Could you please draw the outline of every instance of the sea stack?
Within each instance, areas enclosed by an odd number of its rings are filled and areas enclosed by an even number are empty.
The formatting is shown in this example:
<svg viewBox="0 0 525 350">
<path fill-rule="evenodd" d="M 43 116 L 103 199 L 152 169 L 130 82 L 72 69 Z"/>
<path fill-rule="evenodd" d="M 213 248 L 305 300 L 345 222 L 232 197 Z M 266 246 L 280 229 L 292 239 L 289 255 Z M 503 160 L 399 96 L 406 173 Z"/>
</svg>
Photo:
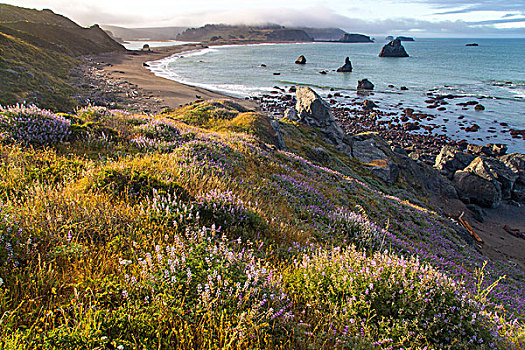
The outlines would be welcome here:
<svg viewBox="0 0 525 350">
<path fill-rule="evenodd" d="M 373 90 L 374 88 L 374 84 L 367 79 L 363 79 L 358 81 L 357 90 Z"/>
<path fill-rule="evenodd" d="M 345 62 L 345 64 L 341 67 L 337 69 L 337 72 L 352 72 L 352 65 L 350 60 L 349 57 L 346 57 Z"/>
<path fill-rule="evenodd" d="M 390 43 L 384 46 L 379 54 L 379 57 L 409 57 L 409 56 L 402 45 L 401 44 L 401 40 L 397 39 L 390 41 Z"/>
<path fill-rule="evenodd" d="M 295 64 L 299 64 L 303 65 L 306 64 L 306 60 L 305 56 L 301 55 L 295 62 Z"/>
</svg>

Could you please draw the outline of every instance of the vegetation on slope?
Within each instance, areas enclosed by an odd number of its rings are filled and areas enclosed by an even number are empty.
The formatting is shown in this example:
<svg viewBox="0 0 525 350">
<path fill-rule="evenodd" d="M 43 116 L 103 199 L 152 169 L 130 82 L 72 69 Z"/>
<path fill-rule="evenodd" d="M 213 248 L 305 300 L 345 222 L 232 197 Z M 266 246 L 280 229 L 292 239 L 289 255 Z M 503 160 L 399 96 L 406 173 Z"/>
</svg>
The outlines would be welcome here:
<svg viewBox="0 0 525 350">
<path fill-rule="evenodd" d="M 111 51 L 125 50 L 122 46 L 113 40 L 97 26 L 89 28 L 82 28 L 67 18 L 53 13 L 49 10 L 37 11 L 4 4 L 0 4 L 0 88 L 3 92 L 0 96 L 0 104 L 7 105 L 22 102 L 32 103 L 54 110 L 71 111 L 77 103 L 74 99 L 75 89 L 69 83 L 69 71 L 80 62 L 72 57 Z"/>
<path fill-rule="evenodd" d="M 430 211 L 381 192 L 371 175 L 327 145 L 315 141 L 312 128 L 283 120 L 289 152 L 275 147 L 275 135 L 266 116 L 244 110 L 229 101 L 199 103 L 152 117 L 94 107 L 80 109 L 74 114 L 55 114 L 34 108 L 1 109 L 0 184 L 0 348 L 87 349 L 119 348 L 236 349 L 317 349 L 328 348 L 351 349 L 465 349 L 522 348 L 524 333 L 522 321 L 510 321 L 524 315 L 523 273 L 502 262 L 485 263 L 482 255 L 456 235 L 451 223 Z"/>
<path fill-rule="evenodd" d="M 305 31 L 301 29 L 287 28 L 275 25 L 271 26 L 239 26 L 215 24 L 209 24 L 202 27 L 196 28 L 189 28 L 177 36 L 177 40 L 187 41 L 210 42 L 247 42 L 256 41 L 260 42 L 265 41 L 275 42 L 279 41 L 304 42 L 308 42 L 313 41 L 312 37 L 308 35 Z"/>
</svg>

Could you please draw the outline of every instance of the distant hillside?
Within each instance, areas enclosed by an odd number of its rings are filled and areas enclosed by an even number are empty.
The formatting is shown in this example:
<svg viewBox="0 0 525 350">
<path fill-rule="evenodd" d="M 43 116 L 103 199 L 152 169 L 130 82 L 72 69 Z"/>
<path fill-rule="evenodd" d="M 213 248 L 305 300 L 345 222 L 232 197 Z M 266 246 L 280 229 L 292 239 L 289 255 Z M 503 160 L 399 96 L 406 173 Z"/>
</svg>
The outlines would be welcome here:
<svg viewBox="0 0 525 350">
<path fill-rule="evenodd" d="M 80 62 L 73 57 L 83 55 L 114 51 L 125 50 L 123 46 L 114 41 L 97 25 L 87 28 L 81 27 L 66 17 L 56 14 L 49 10 L 41 11 L 0 4 L 0 105 L 7 105 L 21 102 L 34 103 L 40 106 L 56 110 L 69 110 L 75 107 L 76 103 L 72 97 L 76 89 L 69 85 L 69 71 Z"/>
<path fill-rule="evenodd" d="M 372 43 L 373 41 L 370 37 L 362 34 L 351 34 L 345 33 L 339 40 L 340 42 L 347 43 Z"/>
<path fill-rule="evenodd" d="M 299 29 L 303 30 L 316 41 L 328 41 L 339 40 L 346 32 L 339 28 L 315 28 L 301 27 L 295 29 Z"/>
<path fill-rule="evenodd" d="M 182 33 L 188 27 L 162 27 L 140 28 L 127 28 L 109 25 L 101 25 L 102 29 L 107 32 L 110 36 L 116 40 L 121 41 L 146 40 L 159 41 L 174 40 L 178 34 Z"/>
<path fill-rule="evenodd" d="M 235 26 L 210 24 L 197 28 L 189 28 L 177 36 L 177 40 L 186 41 L 211 42 L 235 41 L 239 42 L 262 41 L 279 41 L 302 42 L 310 42 L 314 39 L 302 29 L 287 28 L 280 26 Z"/>
</svg>

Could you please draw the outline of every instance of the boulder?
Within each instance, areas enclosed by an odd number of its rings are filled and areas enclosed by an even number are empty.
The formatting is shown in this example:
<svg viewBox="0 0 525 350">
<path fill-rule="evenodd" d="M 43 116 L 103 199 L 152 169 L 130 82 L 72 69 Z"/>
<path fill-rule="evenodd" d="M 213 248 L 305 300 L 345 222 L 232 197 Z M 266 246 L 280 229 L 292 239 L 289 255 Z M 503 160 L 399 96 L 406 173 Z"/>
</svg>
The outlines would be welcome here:
<svg viewBox="0 0 525 350">
<path fill-rule="evenodd" d="M 465 169 L 475 158 L 475 157 L 467 153 L 458 150 L 450 146 L 446 145 L 442 147 L 442 148 L 435 161 L 434 166 L 437 169 L 445 176 L 452 180 L 456 171 Z"/>
<path fill-rule="evenodd" d="M 290 120 L 296 121 L 299 120 L 297 112 L 295 109 L 296 108 L 287 108 L 284 113 L 284 117 Z"/>
<path fill-rule="evenodd" d="M 295 64 L 299 64 L 303 65 L 306 64 L 306 60 L 305 56 L 301 55 L 302 56 L 299 56 L 297 60 L 296 59 Z"/>
<path fill-rule="evenodd" d="M 389 44 L 384 45 L 379 54 L 379 57 L 409 57 L 405 49 L 402 45 L 401 40 L 397 39 L 393 39 Z"/>
<path fill-rule="evenodd" d="M 345 62 L 343 66 L 337 69 L 337 72 L 352 72 L 352 65 L 350 60 L 349 57 L 346 57 Z"/>
<path fill-rule="evenodd" d="M 374 108 L 378 107 L 373 101 L 369 100 L 365 100 L 363 103 L 363 109 L 367 111 L 369 111 L 373 109 Z"/>
<path fill-rule="evenodd" d="M 454 178 L 454 185 L 460 197 L 463 201 L 472 203 L 487 207 L 495 208 L 500 205 L 502 197 L 501 192 L 501 185 L 496 181 L 487 180 L 479 176 L 472 172 L 460 170 L 455 173 Z"/>
<path fill-rule="evenodd" d="M 325 101 L 314 91 L 308 87 L 298 87 L 296 91 L 297 102 L 296 107 L 299 121 L 310 126 L 320 129 L 330 142 L 336 145 L 342 145 L 345 135 L 343 131 L 336 121 L 329 104 Z"/>
<path fill-rule="evenodd" d="M 399 168 L 395 162 L 385 153 L 384 149 L 388 149 L 389 145 L 378 135 L 374 133 L 363 133 L 363 134 L 352 135 L 352 156 L 357 159 L 369 168 L 370 171 L 386 183 L 390 185 L 394 184 L 397 180 L 399 175 Z"/>
<path fill-rule="evenodd" d="M 465 171 L 469 171 L 479 176 L 488 181 L 495 181 L 499 183 L 501 188 L 501 195 L 503 199 L 510 199 L 512 190 L 515 182 L 518 178 L 518 174 L 515 173 L 502 162 L 494 158 L 482 157 L 477 157 L 465 169 Z"/>
<path fill-rule="evenodd" d="M 511 198 L 518 202 L 525 203 L 525 155 L 518 153 L 510 153 L 499 158 L 511 171 L 518 176 L 514 185 L 511 192 Z"/>
<path fill-rule="evenodd" d="M 367 79 L 363 79 L 358 81 L 357 90 L 373 90 L 374 88 L 374 84 Z"/>
</svg>

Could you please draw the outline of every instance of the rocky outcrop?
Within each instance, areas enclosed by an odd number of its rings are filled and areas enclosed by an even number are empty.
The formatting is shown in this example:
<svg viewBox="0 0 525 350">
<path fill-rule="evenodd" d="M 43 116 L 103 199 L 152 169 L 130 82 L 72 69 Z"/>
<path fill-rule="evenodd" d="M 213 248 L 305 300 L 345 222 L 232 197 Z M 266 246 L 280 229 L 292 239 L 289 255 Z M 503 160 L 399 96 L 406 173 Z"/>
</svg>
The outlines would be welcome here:
<svg viewBox="0 0 525 350">
<path fill-rule="evenodd" d="M 513 153 L 500 157 L 500 160 L 511 170 L 518 176 L 513 187 L 511 191 L 511 198 L 516 201 L 523 203 L 525 203 L 525 154 L 516 153 Z"/>
<path fill-rule="evenodd" d="M 296 59 L 295 64 L 299 64 L 303 65 L 306 64 L 306 60 L 305 56 L 301 55 L 302 56 L 299 56 L 297 60 Z"/>
<path fill-rule="evenodd" d="M 337 72 L 352 72 L 352 65 L 350 60 L 349 57 L 346 57 L 344 65 L 337 69 Z"/>
<path fill-rule="evenodd" d="M 378 135 L 375 133 L 365 133 L 361 134 L 351 136 L 352 144 L 352 156 L 364 164 L 375 175 L 386 183 L 390 185 L 394 184 L 397 180 L 399 176 L 399 168 L 395 162 L 386 154 L 385 149 L 389 148 L 388 144 Z"/>
<path fill-rule="evenodd" d="M 388 44 L 384 46 L 383 47 L 379 54 L 379 57 L 409 57 L 409 56 L 405 49 L 401 44 L 401 40 L 397 39 L 394 39 Z"/>
<path fill-rule="evenodd" d="M 296 105 L 297 114 L 300 122 L 318 128 L 327 138 L 330 142 L 337 146 L 344 146 L 344 141 L 345 135 L 340 126 L 336 123 L 335 118 L 328 103 L 321 98 L 315 91 L 308 87 L 298 87 L 296 91 L 297 104 Z"/>
<path fill-rule="evenodd" d="M 358 81 L 357 90 L 373 90 L 374 88 L 374 84 L 367 79 L 363 79 Z"/>
<path fill-rule="evenodd" d="M 463 201 L 481 205 L 481 206 L 495 208 L 500 205 L 502 199 L 501 190 L 501 185 L 493 179 L 492 180 L 488 180 L 470 171 L 461 170 L 456 172 L 454 176 L 454 185 L 460 197 Z"/>
<path fill-rule="evenodd" d="M 405 153 L 394 152 L 389 144 L 376 133 L 363 133 L 350 136 L 345 134 L 336 122 L 330 107 L 321 97 L 308 87 L 298 87 L 296 91 L 297 102 L 295 110 L 287 110 L 285 114 L 287 118 L 293 120 L 297 117 L 300 122 L 319 129 L 322 133 L 324 140 L 335 145 L 338 150 L 348 156 L 359 160 L 363 165 L 384 182 L 391 185 L 397 182 L 400 177 L 417 193 L 435 194 L 448 198 L 458 198 L 456 190 L 450 181 L 439 174 L 437 170 L 423 163 L 418 163 L 410 158 Z"/>
<path fill-rule="evenodd" d="M 298 117 L 297 110 L 293 108 L 289 108 L 285 110 L 284 114 L 284 118 L 286 118 L 293 121 L 297 121 L 299 119 Z"/>
<path fill-rule="evenodd" d="M 434 167 L 439 170 L 441 174 L 451 179 L 453 178 L 456 171 L 464 169 L 476 158 L 470 154 L 463 152 L 459 151 L 451 146 L 443 146 L 435 161 Z"/>
<path fill-rule="evenodd" d="M 465 171 L 469 171 L 479 176 L 488 181 L 496 181 L 500 184 L 501 192 L 502 199 L 510 199 L 511 195 L 511 191 L 518 176 L 502 162 L 494 158 L 482 157 L 478 157 L 473 160 L 469 166 L 465 168 Z"/>
</svg>

